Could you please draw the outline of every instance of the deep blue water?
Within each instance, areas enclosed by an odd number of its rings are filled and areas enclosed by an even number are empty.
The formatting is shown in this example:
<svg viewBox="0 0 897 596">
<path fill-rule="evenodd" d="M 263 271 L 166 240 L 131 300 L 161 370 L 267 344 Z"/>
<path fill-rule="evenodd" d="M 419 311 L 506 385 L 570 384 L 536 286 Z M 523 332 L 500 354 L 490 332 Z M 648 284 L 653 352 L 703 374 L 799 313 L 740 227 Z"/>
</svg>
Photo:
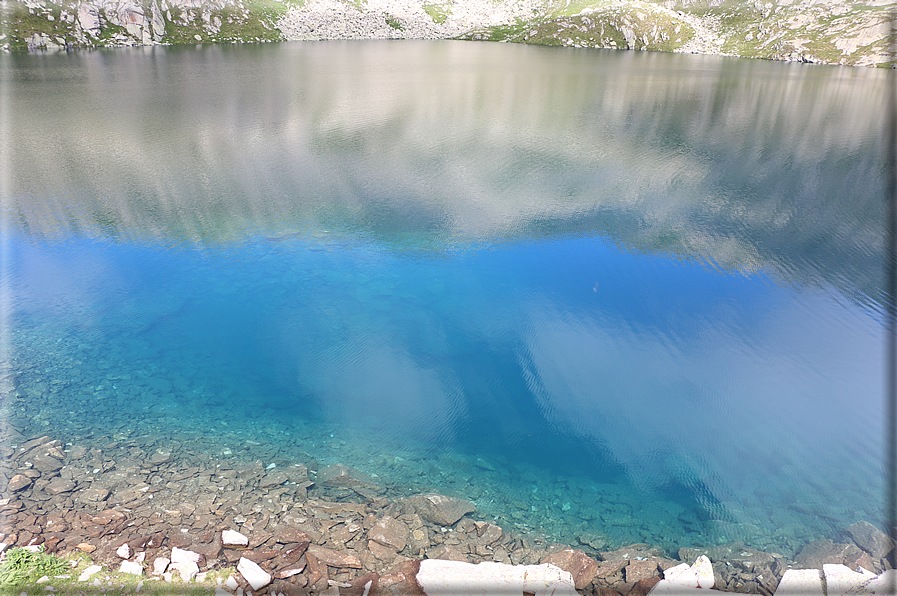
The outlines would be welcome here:
<svg viewBox="0 0 897 596">
<path fill-rule="evenodd" d="M 249 440 L 275 445 L 284 455 L 347 463 L 381 478 L 395 495 L 430 489 L 468 498 L 506 527 L 574 544 L 585 534 L 604 534 L 612 547 L 641 540 L 667 548 L 738 541 L 791 555 L 815 537 L 831 537 L 860 518 L 880 524 L 883 492 L 882 151 L 873 105 L 882 98 L 886 73 L 689 56 L 567 51 L 482 44 L 411 42 L 134 51 L 50 56 L 2 56 L 7 146 L 16 147 L 4 180 L 3 290 L 5 366 L 23 378 L 31 366 L 66 381 L 26 415 L 7 412 L 7 420 L 25 432 L 101 438 L 116 429 L 160 435 L 186 428 L 239 429 Z"/>
</svg>

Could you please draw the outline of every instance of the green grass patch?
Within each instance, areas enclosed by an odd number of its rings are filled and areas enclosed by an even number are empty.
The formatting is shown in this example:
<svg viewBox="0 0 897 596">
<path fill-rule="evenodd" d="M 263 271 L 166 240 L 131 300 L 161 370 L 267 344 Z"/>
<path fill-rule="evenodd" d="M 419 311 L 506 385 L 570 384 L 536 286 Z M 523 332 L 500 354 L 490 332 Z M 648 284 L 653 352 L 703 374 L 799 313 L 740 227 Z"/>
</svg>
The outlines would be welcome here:
<svg viewBox="0 0 897 596">
<path fill-rule="evenodd" d="M 445 23 L 451 14 L 451 6 L 447 4 L 425 4 L 423 7 L 424 11 L 430 16 L 434 23 L 441 24 Z"/>
<path fill-rule="evenodd" d="M 13 548 L 7 552 L 0 566 L 0 586 L 7 587 L 15 587 L 34 583 L 43 576 L 51 577 L 64 574 L 70 570 L 68 562 L 52 554 L 44 552 L 43 547 L 36 550 L 31 550 L 23 548 Z"/>
<path fill-rule="evenodd" d="M 404 27 L 398 19 L 387 14 L 385 17 L 386 23 L 392 28 L 400 31 L 404 31 Z"/>
</svg>

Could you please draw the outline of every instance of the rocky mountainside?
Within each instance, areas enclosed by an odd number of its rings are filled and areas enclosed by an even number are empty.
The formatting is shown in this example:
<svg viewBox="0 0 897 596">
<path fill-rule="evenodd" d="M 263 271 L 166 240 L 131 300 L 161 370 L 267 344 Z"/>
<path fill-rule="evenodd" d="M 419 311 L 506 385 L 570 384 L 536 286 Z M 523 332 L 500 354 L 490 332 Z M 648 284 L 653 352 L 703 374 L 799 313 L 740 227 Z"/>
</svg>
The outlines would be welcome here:
<svg viewBox="0 0 897 596">
<path fill-rule="evenodd" d="M 137 45 L 327 39 L 461 39 L 503 41 L 549 45 L 686 52 L 844 65 L 893 66 L 897 63 L 888 43 L 895 38 L 889 23 L 891 0 L 403 0 L 88 0 L 55 2 L 51 0 L 1 0 L 0 5 L 0 50 L 52 50 Z"/>
</svg>

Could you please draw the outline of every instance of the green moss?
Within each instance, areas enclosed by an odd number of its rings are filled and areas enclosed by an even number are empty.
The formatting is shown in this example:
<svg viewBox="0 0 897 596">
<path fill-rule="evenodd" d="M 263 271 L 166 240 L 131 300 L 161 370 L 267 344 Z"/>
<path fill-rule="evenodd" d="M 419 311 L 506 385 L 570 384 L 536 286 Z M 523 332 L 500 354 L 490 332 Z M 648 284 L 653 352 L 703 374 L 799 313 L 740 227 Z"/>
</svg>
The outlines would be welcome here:
<svg viewBox="0 0 897 596">
<path fill-rule="evenodd" d="M 446 22 L 451 13 L 451 5 L 447 4 L 426 4 L 422 6 L 424 10 L 436 24 L 441 24 Z"/>
</svg>

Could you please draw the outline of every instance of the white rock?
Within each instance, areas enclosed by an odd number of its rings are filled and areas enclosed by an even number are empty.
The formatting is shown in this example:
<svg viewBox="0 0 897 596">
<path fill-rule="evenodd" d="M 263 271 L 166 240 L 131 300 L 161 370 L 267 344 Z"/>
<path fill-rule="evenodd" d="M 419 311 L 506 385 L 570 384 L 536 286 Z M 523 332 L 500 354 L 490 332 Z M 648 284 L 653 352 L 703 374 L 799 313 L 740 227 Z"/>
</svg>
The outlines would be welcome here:
<svg viewBox="0 0 897 596">
<path fill-rule="evenodd" d="M 464 562 L 430 559 L 422 561 L 416 580 L 423 590 L 429 596 L 450 596 L 458 594 L 483 594 L 483 586 L 489 586 L 490 591 L 507 594 L 528 592 L 540 596 L 577 596 L 572 575 L 551 564 L 519 566 L 490 562 L 484 562 L 476 565 Z"/>
<path fill-rule="evenodd" d="M 123 561 L 119 571 L 125 573 L 141 576 L 143 575 L 143 568 L 141 564 L 131 561 Z"/>
<path fill-rule="evenodd" d="M 139 563 L 143 563 L 145 561 L 146 557 L 146 552 L 140 552 L 135 556 L 134 560 Z"/>
<path fill-rule="evenodd" d="M 238 582 L 235 576 L 232 575 L 228 577 L 224 585 L 232 591 L 236 590 L 238 586 Z"/>
<path fill-rule="evenodd" d="M 185 563 L 193 563 L 198 564 L 201 558 L 201 554 L 175 547 L 172 549 L 171 562 L 172 564 Z"/>
<path fill-rule="evenodd" d="M 863 591 L 858 591 L 859 594 L 891 595 L 897 593 L 897 570 L 887 570 L 872 580 L 867 580 L 863 586 Z"/>
<path fill-rule="evenodd" d="M 234 530 L 224 530 L 222 533 L 222 544 L 226 547 L 234 547 L 232 546 L 244 547 L 248 546 L 248 537 Z"/>
<path fill-rule="evenodd" d="M 237 569 L 254 590 L 258 590 L 272 582 L 272 576 L 266 572 L 254 562 L 244 557 L 241 557 L 238 564 Z"/>
<path fill-rule="evenodd" d="M 164 574 L 168 567 L 171 561 L 167 558 L 163 557 L 157 557 L 153 563 L 153 568 L 152 575 L 160 575 Z"/>
<path fill-rule="evenodd" d="M 698 579 L 695 573 L 687 563 L 683 563 L 663 571 L 663 581 L 667 581 L 672 584 L 690 588 L 698 588 Z"/>
<path fill-rule="evenodd" d="M 823 581 L 821 572 L 815 569 L 805 570 L 789 569 L 784 574 L 775 592 L 775 596 L 825 596 L 825 591 L 823 587 Z"/>
<path fill-rule="evenodd" d="M 709 595 L 707 591 L 700 588 L 681 585 L 665 579 L 658 582 L 648 593 L 651 596 L 704 596 Z"/>
<path fill-rule="evenodd" d="M 123 543 L 116 551 L 117 556 L 123 559 L 129 559 L 131 556 L 131 551 L 129 546 L 127 543 Z"/>
<path fill-rule="evenodd" d="M 868 579 L 862 574 L 853 571 L 844 565 L 838 564 L 823 564 L 823 573 L 825 578 L 826 596 L 846 596 L 848 591 L 863 584 Z"/>
<path fill-rule="evenodd" d="M 715 578 L 711 562 L 706 555 L 701 555 L 691 567 L 691 570 L 695 575 L 697 579 L 699 588 L 710 589 L 714 587 L 715 583 Z"/>
<path fill-rule="evenodd" d="M 199 573 L 199 568 L 197 564 L 189 561 L 176 563 L 172 562 L 168 569 L 172 571 L 176 570 L 179 574 L 182 581 L 189 582 Z"/>
<path fill-rule="evenodd" d="M 102 570 L 102 566 L 98 565 L 91 565 L 84 570 L 79 576 L 78 581 L 82 582 L 87 581 L 95 574 Z"/>
</svg>

